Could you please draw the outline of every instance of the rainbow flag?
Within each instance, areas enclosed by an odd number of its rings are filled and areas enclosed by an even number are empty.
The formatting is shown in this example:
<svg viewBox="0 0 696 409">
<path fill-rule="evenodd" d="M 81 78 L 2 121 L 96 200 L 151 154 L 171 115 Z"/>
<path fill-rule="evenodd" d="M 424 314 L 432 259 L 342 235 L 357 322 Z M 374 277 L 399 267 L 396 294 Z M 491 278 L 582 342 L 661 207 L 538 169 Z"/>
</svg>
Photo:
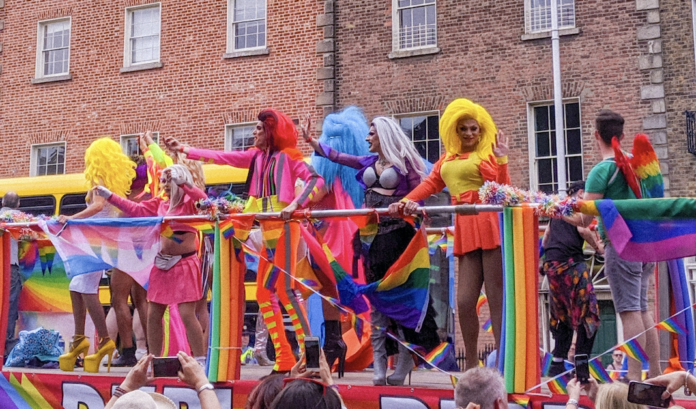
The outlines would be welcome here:
<svg viewBox="0 0 696 409">
<path fill-rule="evenodd" d="M 436 251 L 439 247 L 445 254 L 447 251 L 447 233 L 441 235 L 437 234 L 429 235 L 428 237 L 429 249 L 429 253 L 431 256 L 435 254 Z"/>
<path fill-rule="evenodd" d="M 568 377 L 565 375 L 561 375 L 558 377 L 553 379 L 548 382 L 548 387 L 551 392 L 555 394 L 567 394 L 567 389 Z"/>
<path fill-rule="evenodd" d="M 492 328 L 492 322 L 490 318 L 486 320 L 482 326 L 482 329 L 487 332 L 490 333 L 494 332 L 493 331 Z"/>
<path fill-rule="evenodd" d="M 655 325 L 656 328 L 665 330 L 674 333 L 681 335 L 686 335 L 686 331 L 684 329 L 680 324 L 675 321 L 673 317 L 670 317 Z"/>
<path fill-rule="evenodd" d="M 545 351 L 541 351 L 543 352 L 543 357 L 541 361 L 541 376 L 548 376 L 549 371 L 553 360 L 553 355 L 550 353 Z"/>
<path fill-rule="evenodd" d="M 30 276 L 33 271 L 37 261 L 39 258 L 39 253 L 38 242 L 34 240 L 23 240 L 18 242 L 18 261 L 21 274 L 26 278 Z"/>
<path fill-rule="evenodd" d="M 480 316 L 480 310 L 482 307 L 487 301 L 487 297 L 484 291 L 482 290 L 478 298 L 476 308 L 477 315 Z"/>
<path fill-rule="evenodd" d="M 443 342 L 429 353 L 425 357 L 425 361 L 434 366 L 437 366 L 444 361 L 445 358 L 450 352 L 453 348 L 452 344 L 447 342 Z"/>
<path fill-rule="evenodd" d="M 647 356 L 645 352 L 635 338 L 621 345 L 616 348 L 624 352 L 627 356 L 644 363 L 648 362 Z"/>
<path fill-rule="evenodd" d="M 51 244 L 50 240 L 40 239 L 38 242 L 38 248 L 39 258 L 41 263 L 42 273 L 45 274 L 47 270 L 50 274 L 51 273 L 56 252 L 55 247 Z"/>
<path fill-rule="evenodd" d="M 161 217 L 150 217 L 146 218 L 115 218 L 70 220 L 65 227 L 56 221 L 40 221 L 39 225 L 48 237 L 62 260 L 68 279 L 78 275 L 114 267 L 129 274 L 142 286 L 146 286 L 156 256 L 160 248 Z"/>
<path fill-rule="evenodd" d="M 696 199 L 686 198 L 655 198 L 653 199 L 637 199 L 613 201 L 608 199 L 602 200 L 579 202 L 579 208 L 582 213 L 601 216 L 604 228 L 614 247 L 622 258 L 633 261 L 663 261 L 696 255 Z"/>
<path fill-rule="evenodd" d="M 602 383 L 611 383 L 612 379 L 602 365 L 601 361 L 599 357 L 590 360 L 588 364 L 590 375 Z"/>
<path fill-rule="evenodd" d="M 530 401 L 530 397 L 525 395 L 519 395 L 513 394 L 511 397 L 513 401 L 514 402 L 519 405 L 526 409 L 527 409 Z"/>
</svg>

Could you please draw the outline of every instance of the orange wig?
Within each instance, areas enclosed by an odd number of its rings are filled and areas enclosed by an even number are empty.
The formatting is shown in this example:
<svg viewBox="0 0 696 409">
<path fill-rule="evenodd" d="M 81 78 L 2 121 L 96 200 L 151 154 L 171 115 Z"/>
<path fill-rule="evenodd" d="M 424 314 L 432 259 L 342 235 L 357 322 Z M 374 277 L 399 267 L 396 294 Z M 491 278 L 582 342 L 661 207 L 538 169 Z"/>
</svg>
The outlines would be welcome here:
<svg viewBox="0 0 696 409">
<path fill-rule="evenodd" d="M 292 159 L 299 160 L 303 159 L 302 153 L 296 148 L 298 136 L 297 128 L 291 119 L 286 114 L 274 109 L 268 108 L 262 110 L 258 116 L 258 120 L 263 123 L 265 133 L 271 150 L 281 151 L 289 155 Z"/>
</svg>

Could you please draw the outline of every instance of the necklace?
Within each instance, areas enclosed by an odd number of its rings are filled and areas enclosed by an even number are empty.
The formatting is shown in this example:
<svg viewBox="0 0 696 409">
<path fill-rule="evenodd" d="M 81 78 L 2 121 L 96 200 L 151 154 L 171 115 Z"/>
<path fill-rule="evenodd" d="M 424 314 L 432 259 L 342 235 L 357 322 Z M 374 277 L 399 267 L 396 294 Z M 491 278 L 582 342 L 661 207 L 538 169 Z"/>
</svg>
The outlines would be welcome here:
<svg viewBox="0 0 696 409">
<path fill-rule="evenodd" d="M 380 166 L 384 168 L 385 167 L 391 162 L 385 158 L 379 158 L 377 162 Z"/>
</svg>

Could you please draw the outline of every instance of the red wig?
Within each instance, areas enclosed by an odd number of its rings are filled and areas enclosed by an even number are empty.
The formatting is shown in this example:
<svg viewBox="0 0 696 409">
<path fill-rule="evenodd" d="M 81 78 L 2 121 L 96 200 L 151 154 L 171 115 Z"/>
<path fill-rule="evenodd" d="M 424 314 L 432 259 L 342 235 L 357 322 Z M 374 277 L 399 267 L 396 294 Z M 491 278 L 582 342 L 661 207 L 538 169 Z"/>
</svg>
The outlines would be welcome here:
<svg viewBox="0 0 696 409">
<path fill-rule="evenodd" d="M 284 152 L 289 155 L 292 159 L 301 160 L 303 157 L 302 153 L 296 149 L 298 134 L 296 126 L 288 116 L 277 110 L 268 108 L 262 110 L 258 116 L 258 120 L 263 123 L 265 133 L 268 140 L 270 149 Z"/>
</svg>

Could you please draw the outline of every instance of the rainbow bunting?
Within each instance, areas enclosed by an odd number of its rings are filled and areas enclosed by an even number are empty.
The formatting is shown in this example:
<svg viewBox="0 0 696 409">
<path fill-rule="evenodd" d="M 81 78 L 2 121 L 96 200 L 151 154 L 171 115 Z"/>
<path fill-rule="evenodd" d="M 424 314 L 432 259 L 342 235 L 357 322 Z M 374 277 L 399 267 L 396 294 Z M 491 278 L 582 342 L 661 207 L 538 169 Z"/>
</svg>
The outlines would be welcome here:
<svg viewBox="0 0 696 409">
<path fill-rule="evenodd" d="M 597 358 L 590 360 L 588 364 L 590 375 L 602 383 L 611 383 L 612 379 L 605 369 L 603 367 L 599 356 Z"/>
<path fill-rule="evenodd" d="M 453 348 L 451 344 L 447 342 L 443 342 L 429 353 L 425 357 L 425 361 L 434 366 L 438 366 L 441 362 L 442 363 L 451 350 Z"/>
<path fill-rule="evenodd" d="M 566 375 L 561 375 L 553 379 L 548 382 L 548 387 L 551 392 L 555 394 L 567 394 L 567 387 L 568 379 Z"/>
<path fill-rule="evenodd" d="M 620 350 L 624 352 L 628 356 L 643 363 L 649 362 L 647 356 L 645 352 L 635 338 L 617 347 Z"/>
<path fill-rule="evenodd" d="M 477 301 L 476 308 L 477 315 L 480 316 L 480 311 L 482 307 L 487 301 L 487 297 L 484 291 L 482 290 L 480 293 L 480 294 Z"/>
<path fill-rule="evenodd" d="M 458 378 L 455 376 L 451 374 L 450 375 L 450 380 L 452 384 L 453 388 L 454 386 L 455 388 L 458 381 Z"/>
<path fill-rule="evenodd" d="M 487 332 L 490 333 L 494 332 L 493 331 L 492 328 L 492 322 L 490 318 L 486 320 L 482 326 L 482 329 Z"/>
<path fill-rule="evenodd" d="M 269 264 L 269 271 L 266 276 L 264 283 L 264 288 L 271 290 L 274 289 L 279 278 L 281 273 L 282 273 L 280 268 L 273 264 Z"/>
<path fill-rule="evenodd" d="M 686 332 L 680 324 L 675 321 L 673 317 L 670 317 L 655 325 L 656 328 L 665 330 L 674 333 L 681 335 L 686 335 Z"/>
<path fill-rule="evenodd" d="M 526 409 L 528 406 L 530 401 L 530 397 L 529 396 L 521 395 L 516 395 L 516 394 L 511 396 L 512 400 L 517 404 L 521 406 Z"/>
</svg>

